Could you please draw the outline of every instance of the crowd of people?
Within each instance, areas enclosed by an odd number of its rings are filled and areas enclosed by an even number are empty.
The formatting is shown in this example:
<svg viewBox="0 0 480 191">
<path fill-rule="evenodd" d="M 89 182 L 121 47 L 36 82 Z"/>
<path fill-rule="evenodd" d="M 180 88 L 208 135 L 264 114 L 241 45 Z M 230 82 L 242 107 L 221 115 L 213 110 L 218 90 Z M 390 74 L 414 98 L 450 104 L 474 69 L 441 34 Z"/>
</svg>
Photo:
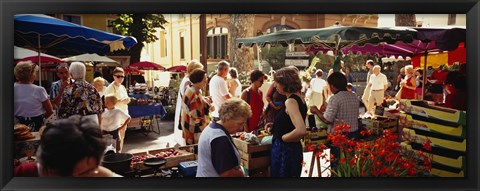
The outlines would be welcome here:
<svg viewBox="0 0 480 191">
<path fill-rule="evenodd" d="M 44 88 L 33 84 L 38 74 L 38 66 L 29 61 L 19 62 L 15 67 L 14 73 L 17 80 L 14 85 L 14 113 L 16 122 L 27 125 L 31 132 L 43 132 L 41 139 L 41 146 L 37 154 L 40 158 L 38 175 L 42 176 L 46 174 L 61 176 L 77 176 L 72 170 L 77 165 L 84 167 L 83 162 L 93 165 L 90 169 L 97 169 L 95 175 L 106 170 L 99 167 L 101 158 L 106 147 L 104 140 L 104 135 L 111 135 L 115 141 L 116 152 L 122 152 L 123 141 L 125 137 L 125 131 L 130 119 L 127 105 L 130 101 L 126 90 L 122 83 L 125 76 L 122 68 L 115 68 L 113 73 L 115 81 L 105 88 L 105 79 L 97 76 L 91 84 L 85 80 L 86 68 L 83 62 L 73 62 L 69 65 L 61 64 L 57 66 L 56 71 L 59 80 L 52 83 L 49 95 Z M 83 148 L 95 149 L 96 155 L 90 154 L 84 157 L 94 156 L 94 160 L 77 158 L 67 158 L 59 164 L 52 164 L 51 157 L 43 156 L 48 147 L 56 151 L 48 152 L 48 156 L 54 154 L 60 156 L 66 156 L 69 152 L 60 149 L 64 149 L 77 153 Z M 98 138 L 96 145 L 84 144 L 80 141 L 70 143 L 80 145 L 68 145 L 70 140 L 65 140 L 71 136 L 78 136 L 83 139 L 93 140 Z M 51 147 L 50 139 L 56 139 L 56 148 Z M 88 131 L 81 135 L 79 131 Z M 67 126 L 74 129 L 65 130 Z M 59 129 L 54 131 L 46 129 Z M 51 134 L 47 132 L 54 132 L 57 134 Z M 90 131 L 99 131 L 94 133 Z M 71 170 L 66 172 L 63 170 Z"/>
<path fill-rule="evenodd" d="M 324 72 L 320 69 L 315 71 L 314 77 L 305 88 L 296 67 L 285 67 L 272 73 L 273 82 L 264 93 L 259 89 L 269 77 L 259 69 L 250 72 L 250 86 L 243 89 L 238 77 L 238 72 L 226 61 L 221 61 L 217 64 L 216 75 L 209 79 L 203 65 L 197 60 L 191 60 L 187 66 L 187 71 L 179 87 L 174 128 L 182 129 L 183 144 L 198 145 L 194 150 L 198 155 L 198 164 L 197 176 L 201 177 L 208 176 L 237 177 L 246 176 L 245 170 L 241 166 L 240 154 L 233 143 L 231 135 L 238 131 L 253 132 L 264 129 L 272 133 L 271 177 L 300 177 L 303 158 L 303 149 L 300 141 L 305 136 L 307 127 L 326 128 L 328 134 L 336 124 L 348 124 L 351 128 L 347 136 L 354 139 L 359 137 L 359 108 L 364 105 L 367 113 L 374 115 L 376 106 L 381 105 L 384 100 L 389 83 L 380 66 L 370 60 L 366 60 L 367 76 L 367 83 L 362 97 L 357 96 L 350 70 L 329 71 L 326 80 L 322 79 Z M 44 124 L 45 119 L 54 117 L 58 120 L 48 124 L 42 136 L 42 146 L 39 152 L 40 159 L 38 175 L 53 174 L 64 176 L 80 176 L 94 172 L 111 176 L 115 175 L 99 166 L 101 159 L 99 150 L 105 149 L 105 143 L 98 140 L 104 135 L 111 135 L 116 141 L 116 150 L 121 153 L 126 127 L 130 120 L 128 109 L 129 97 L 126 89 L 122 84 L 126 74 L 121 67 L 113 70 L 114 81 L 105 87 L 105 79 L 97 76 L 91 84 L 85 81 L 85 65 L 80 62 L 72 62 L 70 66 L 61 64 L 57 68 L 57 75 L 60 79 L 52 84 L 49 96 L 43 88 L 33 84 L 39 68 L 31 62 L 19 62 L 14 69 L 17 81 L 14 86 L 15 117 L 18 122 L 28 125 L 32 131 L 39 131 Z M 431 87 L 429 91 L 436 103 L 445 102 L 445 106 L 466 111 L 466 99 L 458 99 L 466 95 L 466 77 L 463 65 L 460 71 L 445 73 L 440 67 L 430 75 Z M 80 154 L 66 166 L 56 166 L 49 161 L 49 154 L 59 151 L 59 147 L 45 154 L 49 150 L 46 146 L 54 143 L 59 146 L 77 139 L 65 140 L 71 136 L 82 136 L 86 139 L 92 139 L 96 145 L 90 146 L 94 151 L 86 151 Z M 399 99 L 418 99 L 422 97 L 423 79 L 424 72 L 420 69 L 414 69 L 412 65 L 407 65 L 401 71 L 395 88 Z M 65 126 L 74 127 L 72 134 L 53 140 Z M 75 167 L 79 165 L 90 170 L 86 171 Z M 208 97 L 206 92 L 207 84 L 209 88 Z M 337 150 L 331 149 L 334 155 Z M 265 94 L 266 102 L 262 101 Z M 90 135 L 75 135 L 81 133 Z"/>
</svg>

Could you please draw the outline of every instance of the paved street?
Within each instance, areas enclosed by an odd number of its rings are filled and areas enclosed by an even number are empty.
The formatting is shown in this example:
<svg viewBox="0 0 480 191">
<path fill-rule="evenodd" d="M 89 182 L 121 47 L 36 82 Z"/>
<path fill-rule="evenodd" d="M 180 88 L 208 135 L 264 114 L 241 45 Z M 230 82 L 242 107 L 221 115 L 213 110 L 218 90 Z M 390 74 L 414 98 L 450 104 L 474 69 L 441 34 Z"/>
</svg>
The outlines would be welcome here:
<svg viewBox="0 0 480 191">
<path fill-rule="evenodd" d="M 146 135 L 144 133 L 140 132 L 131 131 L 127 131 L 125 138 L 123 153 L 132 153 L 141 152 L 149 150 L 164 148 L 169 147 L 173 147 L 176 143 L 173 137 L 173 128 L 174 124 L 173 121 L 164 121 L 163 119 L 160 123 L 160 135 L 154 132 L 151 132 Z M 153 125 L 155 131 L 157 131 L 156 126 L 156 121 Z"/>
</svg>

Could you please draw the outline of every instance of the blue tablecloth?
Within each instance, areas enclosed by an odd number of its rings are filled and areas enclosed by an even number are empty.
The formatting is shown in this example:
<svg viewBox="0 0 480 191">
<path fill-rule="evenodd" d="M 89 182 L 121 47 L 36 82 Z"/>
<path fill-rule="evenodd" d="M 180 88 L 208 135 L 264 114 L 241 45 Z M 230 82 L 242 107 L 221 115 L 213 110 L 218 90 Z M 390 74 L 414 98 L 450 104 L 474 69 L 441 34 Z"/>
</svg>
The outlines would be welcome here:
<svg viewBox="0 0 480 191">
<path fill-rule="evenodd" d="M 166 111 L 162 105 L 158 103 L 155 104 L 141 105 L 132 106 L 128 106 L 128 110 L 131 117 L 134 118 L 151 116 L 156 115 L 161 115 L 163 118 L 166 114 Z"/>
</svg>

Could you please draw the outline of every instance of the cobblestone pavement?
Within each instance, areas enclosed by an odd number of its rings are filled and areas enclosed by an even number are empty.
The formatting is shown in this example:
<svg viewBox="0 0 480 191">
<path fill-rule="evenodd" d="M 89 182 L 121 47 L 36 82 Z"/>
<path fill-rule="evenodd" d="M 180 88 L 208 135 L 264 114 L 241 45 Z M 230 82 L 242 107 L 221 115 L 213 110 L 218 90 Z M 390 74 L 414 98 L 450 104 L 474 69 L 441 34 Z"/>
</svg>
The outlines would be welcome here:
<svg viewBox="0 0 480 191">
<path fill-rule="evenodd" d="M 127 153 L 132 153 L 143 152 L 149 150 L 164 148 L 170 147 L 174 147 L 176 143 L 173 137 L 174 125 L 173 120 L 169 121 L 162 120 L 159 124 L 160 128 L 160 135 L 155 132 L 149 132 L 146 136 L 146 134 L 139 130 L 131 130 L 131 128 L 128 129 L 125 138 L 124 147 L 122 152 Z M 153 124 L 153 130 L 158 131 L 156 121 Z"/>
</svg>

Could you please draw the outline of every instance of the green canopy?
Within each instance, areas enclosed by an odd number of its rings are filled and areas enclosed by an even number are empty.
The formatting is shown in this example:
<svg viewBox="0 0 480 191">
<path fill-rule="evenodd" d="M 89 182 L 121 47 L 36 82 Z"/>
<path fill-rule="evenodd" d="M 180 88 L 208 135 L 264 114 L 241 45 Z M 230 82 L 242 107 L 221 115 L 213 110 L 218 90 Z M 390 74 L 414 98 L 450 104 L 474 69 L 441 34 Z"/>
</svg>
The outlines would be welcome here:
<svg viewBox="0 0 480 191">
<path fill-rule="evenodd" d="M 392 44 L 398 41 L 409 43 L 416 39 L 417 31 L 406 27 L 384 28 L 361 27 L 347 26 L 338 26 L 336 25 L 331 27 L 315 29 L 308 29 L 286 30 L 250 38 L 238 38 L 236 41 L 237 47 L 240 48 L 244 45 L 252 47 L 256 44 L 258 46 L 263 47 L 268 44 L 275 46 L 279 45 L 286 46 L 290 44 L 297 44 L 312 45 L 321 49 L 325 52 L 330 50 L 333 51 L 336 56 L 333 67 L 334 71 L 338 71 L 340 69 L 341 49 L 347 47 L 354 45 L 362 46 L 366 44 L 378 44 L 382 42 Z"/>
<path fill-rule="evenodd" d="M 250 38 L 237 38 L 237 47 L 241 47 L 243 45 L 252 47 L 255 44 L 262 47 L 268 44 L 275 46 L 279 45 L 286 46 L 289 44 L 312 44 L 318 47 L 323 47 L 327 49 L 332 50 L 336 53 L 337 50 L 354 45 L 363 45 L 367 43 L 376 44 L 383 42 L 391 44 L 397 41 L 412 42 L 416 37 L 417 31 L 406 27 L 384 28 L 361 27 L 345 26 L 332 26 L 332 27 L 313 29 L 308 29 L 286 30 Z"/>
</svg>

